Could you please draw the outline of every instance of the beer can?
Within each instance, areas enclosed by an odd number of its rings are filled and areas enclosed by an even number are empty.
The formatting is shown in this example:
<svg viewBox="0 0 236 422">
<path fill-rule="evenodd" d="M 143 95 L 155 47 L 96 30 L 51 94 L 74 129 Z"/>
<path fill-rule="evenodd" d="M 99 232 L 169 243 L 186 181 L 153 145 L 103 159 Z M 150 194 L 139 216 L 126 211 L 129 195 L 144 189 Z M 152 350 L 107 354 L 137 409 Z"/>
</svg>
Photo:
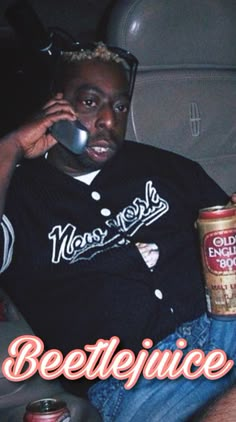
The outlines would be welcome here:
<svg viewBox="0 0 236 422">
<path fill-rule="evenodd" d="M 23 419 L 23 422 L 46 422 L 44 421 L 51 422 L 71 422 L 71 418 L 70 413 L 64 401 L 51 398 L 46 398 L 44 399 L 37 400 L 29 403 L 26 408 L 26 412 Z"/>
<path fill-rule="evenodd" d="M 223 319 L 229 319 L 236 318 L 236 206 L 229 207 L 217 206 L 200 210 L 197 222 L 200 237 L 201 253 L 205 282 L 207 309 L 209 313 L 212 317 Z"/>
</svg>

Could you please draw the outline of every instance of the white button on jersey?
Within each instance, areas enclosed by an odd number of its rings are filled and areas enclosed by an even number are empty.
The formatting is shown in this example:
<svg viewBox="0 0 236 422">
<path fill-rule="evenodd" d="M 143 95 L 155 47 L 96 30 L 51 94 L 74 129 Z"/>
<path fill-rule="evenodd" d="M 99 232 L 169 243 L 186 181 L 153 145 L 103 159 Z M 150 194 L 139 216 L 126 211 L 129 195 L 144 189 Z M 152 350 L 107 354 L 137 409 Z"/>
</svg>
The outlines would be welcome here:
<svg viewBox="0 0 236 422">
<path fill-rule="evenodd" d="M 111 215 L 111 211 L 109 209 L 105 208 L 101 209 L 101 215 L 105 216 L 106 217 L 110 216 Z"/>
<path fill-rule="evenodd" d="M 91 193 L 91 196 L 94 200 L 99 201 L 101 198 L 101 196 L 98 192 L 94 191 Z"/>
<path fill-rule="evenodd" d="M 174 310 L 171 306 L 170 311 L 172 313 L 174 313 Z"/>
<path fill-rule="evenodd" d="M 159 299 L 161 300 L 163 297 L 163 292 L 162 294 L 161 290 L 157 289 L 154 291 L 155 296 Z"/>
</svg>

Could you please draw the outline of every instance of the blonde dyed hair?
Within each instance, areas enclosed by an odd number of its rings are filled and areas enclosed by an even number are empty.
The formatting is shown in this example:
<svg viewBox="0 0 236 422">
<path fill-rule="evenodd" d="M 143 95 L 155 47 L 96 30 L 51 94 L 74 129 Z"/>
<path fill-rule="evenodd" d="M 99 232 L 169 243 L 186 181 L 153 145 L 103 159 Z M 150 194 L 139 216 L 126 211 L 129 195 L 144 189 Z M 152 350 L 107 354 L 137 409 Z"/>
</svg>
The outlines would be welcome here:
<svg viewBox="0 0 236 422">
<path fill-rule="evenodd" d="M 119 54 L 109 50 L 109 49 L 103 42 L 99 42 L 95 44 L 96 46 L 93 50 L 87 49 L 83 49 L 76 51 L 65 51 L 61 53 L 61 57 L 63 61 L 63 62 L 76 64 L 78 62 L 85 60 L 89 60 L 100 59 L 101 61 L 108 62 L 113 61 L 111 62 L 120 63 L 124 65 L 126 65 L 125 60 L 120 57 Z"/>
</svg>

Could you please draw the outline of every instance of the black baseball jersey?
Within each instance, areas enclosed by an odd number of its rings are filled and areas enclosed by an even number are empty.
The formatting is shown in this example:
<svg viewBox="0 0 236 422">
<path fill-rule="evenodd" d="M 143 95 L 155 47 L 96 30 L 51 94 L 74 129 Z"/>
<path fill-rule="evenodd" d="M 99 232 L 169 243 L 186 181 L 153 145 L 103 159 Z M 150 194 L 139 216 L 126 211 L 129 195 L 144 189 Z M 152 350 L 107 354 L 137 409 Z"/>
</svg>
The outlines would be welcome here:
<svg viewBox="0 0 236 422">
<path fill-rule="evenodd" d="M 121 346 L 139 351 L 143 338 L 151 338 L 155 342 L 164 337 L 184 321 L 194 319 L 205 311 L 205 303 L 198 238 L 194 224 L 200 208 L 227 203 L 228 197 L 206 174 L 198 164 L 172 153 L 151 147 L 126 141 L 119 152 L 100 172 L 89 186 L 57 170 L 44 159 L 27 160 L 16 169 L 8 194 L 5 215 L 2 221 L 1 243 L 5 242 L 2 248 L 1 266 L 5 269 L 1 276 L 1 285 L 5 288 L 35 331 L 49 348 L 59 348 L 64 354 L 75 348 L 83 348 L 85 344 L 91 344 L 102 338 L 107 339 L 115 335 L 121 339 Z M 159 249 L 159 258 L 153 272 L 148 268 L 136 246 L 136 242 L 155 243 Z"/>
</svg>

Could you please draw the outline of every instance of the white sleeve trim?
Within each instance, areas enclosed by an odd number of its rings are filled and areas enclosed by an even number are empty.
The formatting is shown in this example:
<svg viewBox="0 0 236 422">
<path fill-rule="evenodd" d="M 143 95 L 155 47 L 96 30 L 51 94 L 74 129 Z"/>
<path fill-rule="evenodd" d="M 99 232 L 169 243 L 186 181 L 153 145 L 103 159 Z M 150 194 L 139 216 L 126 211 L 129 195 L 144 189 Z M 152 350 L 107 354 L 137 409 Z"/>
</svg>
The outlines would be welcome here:
<svg viewBox="0 0 236 422">
<path fill-rule="evenodd" d="M 3 215 L 1 223 L 1 227 L 3 231 L 3 239 L 4 243 L 3 256 L 2 265 L 0 268 L 0 273 L 1 273 L 6 270 L 6 269 L 10 264 L 12 259 L 13 251 L 13 247 L 15 239 L 15 236 L 13 227 L 11 223 L 8 218 L 4 215 Z"/>
</svg>

